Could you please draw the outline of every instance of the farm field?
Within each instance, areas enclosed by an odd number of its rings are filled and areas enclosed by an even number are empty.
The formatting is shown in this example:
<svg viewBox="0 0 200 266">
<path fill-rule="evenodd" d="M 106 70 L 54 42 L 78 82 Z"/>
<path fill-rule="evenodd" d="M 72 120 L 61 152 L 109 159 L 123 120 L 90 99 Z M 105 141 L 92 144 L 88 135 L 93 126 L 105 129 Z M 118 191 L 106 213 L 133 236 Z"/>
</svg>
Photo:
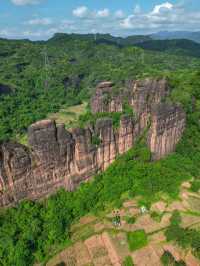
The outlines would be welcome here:
<svg viewBox="0 0 200 266">
<path fill-rule="evenodd" d="M 172 218 L 174 212 L 179 212 L 181 219 L 181 227 L 188 229 L 193 228 L 200 229 L 200 214 L 199 210 L 200 200 L 200 191 L 196 193 L 190 191 L 191 182 L 184 182 L 181 187 L 180 191 L 179 200 L 175 201 L 168 201 L 165 199 L 158 201 L 151 205 L 150 209 L 142 213 L 137 198 L 124 201 L 122 208 L 103 213 L 98 216 L 86 216 L 81 218 L 80 221 L 72 226 L 71 237 L 74 244 L 52 258 L 45 266 L 67 265 L 68 266 L 74 265 L 81 266 L 92 265 L 96 266 L 105 265 L 115 265 L 158 266 L 167 265 L 163 263 L 168 258 L 172 260 L 170 265 L 177 265 L 198 266 L 200 262 L 193 254 L 190 248 L 185 249 L 181 247 L 174 241 L 167 241 L 165 232 L 170 225 Z M 121 225 L 117 226 L 112 222 L 118 212 L 121 218 Z M 136 221 L 131 221 L 129 217 L 134 217 Z M 130 248 L 133 244 L 135 248 Z M 130 239 L 131 234 L 134 238 Z"/>
</svg>

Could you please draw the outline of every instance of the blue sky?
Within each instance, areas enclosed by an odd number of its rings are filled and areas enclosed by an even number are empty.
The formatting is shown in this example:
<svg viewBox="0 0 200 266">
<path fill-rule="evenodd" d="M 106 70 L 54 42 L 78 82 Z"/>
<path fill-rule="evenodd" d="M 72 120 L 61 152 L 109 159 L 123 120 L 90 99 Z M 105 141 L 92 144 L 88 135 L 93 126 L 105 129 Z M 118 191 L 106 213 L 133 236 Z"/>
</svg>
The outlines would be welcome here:
<svg viewBox="0 0 200 266">
<path fill-rule="evenodd" d="M 57 32 L 93 33 L 97 32 L 104 33 L 110 33 L 114 35 L 123 36 L 134 34 L 146 34 L 166 30 L 172 31 L 179 30 L 191 30 L 196 31 L 200 30 L 200 1 L 198 0 L 146 0 L 94 0 L 5 0 L 0 0 L 0 37 L 15 38 L 47 39 Z"/>
</svg>

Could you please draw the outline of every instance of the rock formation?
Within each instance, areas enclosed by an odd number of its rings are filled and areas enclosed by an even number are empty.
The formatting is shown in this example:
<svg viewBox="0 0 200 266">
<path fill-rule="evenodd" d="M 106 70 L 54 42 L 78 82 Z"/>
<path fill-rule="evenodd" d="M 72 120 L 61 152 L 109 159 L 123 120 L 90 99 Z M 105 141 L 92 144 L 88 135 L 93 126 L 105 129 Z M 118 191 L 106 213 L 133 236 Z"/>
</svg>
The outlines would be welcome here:
<svg viewBox="0 0 200 266">
<path fill-rule="evenodd" d="M 77 128 L 67 131 L 63 125 L 56 125 L 54 121 L 48 120 L 40 121 L 30 126 L 28 130 L 29 147 L 26 147 L 20 144 L 12 143 L 4 143 L 0 145 L 0 206 L 8 206 L 26 198 L 33 199 L 38 199 L 46 196 L 54 192 L 59 188 L 63 187 L 69 190 L 73 190 L 81 183 L 91 178 L 95 173 L 105 170 L 115 159 L 117 155 L 124 153 L 134 146 L 136 140 L 144 131 L 148 126 L 147 142 L 154 158 L 159 159 L 173 151 L 177 143 L 181 138 L 185 125 L 185 114 L 180 106 L 163 103 L 163 99 L 167 96 L 169 91 L 166 79 L 156 80 L 147 79 L 142 81 L 129 81 L 123 89 L 117 89 L 112 82 L 103 82 L 98 85 L 95 94 L 91 100 L 91 109 L 94 114 L 98 112 L 122 112 L 125 104 L 128 104 L 133 110 L 135 117 L 125 114 L 121 116 L 120 123 L 118 128 L 114 128 L 112 118 L 97 119 L 96 123 L 85 128 Z M 98 145 L 93 143 L 94 135 L 99 141 Z"/>
<path fill-rule="evenodd" d="M 185 127 L 185 114 L 180 106 L 161 103 L 154 107 L 152 111 L 151 122 L 151 127 L 149 131 L 148 138 L 148 144 L 151 151 L 154 159 L 159 159 L 172 152 L 175 150 L 176 145 L 180 140 Z"/>
</svg>

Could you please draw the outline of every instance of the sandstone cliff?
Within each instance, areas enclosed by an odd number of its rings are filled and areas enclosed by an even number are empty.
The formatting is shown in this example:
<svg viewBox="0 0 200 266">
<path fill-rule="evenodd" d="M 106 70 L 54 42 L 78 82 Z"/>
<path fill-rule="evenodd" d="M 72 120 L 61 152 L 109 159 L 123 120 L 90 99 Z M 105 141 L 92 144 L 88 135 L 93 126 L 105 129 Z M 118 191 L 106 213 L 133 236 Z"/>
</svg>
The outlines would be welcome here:
<svg viewBox="0 0 200 266">
<path fill-rule="evenodd" d="M 108 118 L 98 119 L 95 124 L 83 129 L 79 128 L 72 129 L 70 132 L 65 129 L 63 125 L 56 125 L 54 121 L 48 120 L 40 121 L 30 126 L 28 130 L 29 148 L 16 143 L 3 143 L 0 147 L 0 206 L 6 206 L 20 201 L 25 198 L 36 199 L 46 196 L 54 192 L 62 186 L 68 190 L 74 190 L 80 183 L 90 179 L 93 175 L 99 171 L 105 170 L 115 159 L 118 154 L 122 154 L 129 150 L 134 144 L 138 136 L 141 135 L 149 123 L 150 127 L 147 138 L 147 142 L 154 158 L 159 159 L 173 151 L 183 132 L 185 125 L 185 115 L 180 106 L 170 105 L 162 102 L 169 92 L 167 81 L 165 79 L 159 80 L 153 80 L 147 79 L 142 81 L 136 81 L 128 82 L 125 87 L 119 90 L 110 82 L 103 82 L 98 85 L 95 94 L 91 100 L 91 108 L 93 113 L 102 112 L 121 112 L 125 103 L 131 106 L 135 114 L 134 118 L 128 115 L 121 115 L 120 124 L 118 128 L 114 128 L 112 119 Z M 99 141 L 98 145 L 94 145 L 93 140 L 94 135 L 98 137 Z"/>
</svg>

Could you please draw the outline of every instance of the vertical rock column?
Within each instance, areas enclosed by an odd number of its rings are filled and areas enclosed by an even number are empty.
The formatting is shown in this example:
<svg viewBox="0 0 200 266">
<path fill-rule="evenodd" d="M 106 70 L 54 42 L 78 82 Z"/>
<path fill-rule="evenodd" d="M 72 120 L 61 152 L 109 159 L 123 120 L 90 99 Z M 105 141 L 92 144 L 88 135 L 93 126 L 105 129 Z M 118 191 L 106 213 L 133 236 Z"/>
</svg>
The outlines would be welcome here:
<svg viewBox="0 0 200 266">
<path fill-rule="evenodd" d="M 5 143 L 1 145 L 0 154 L 0 206 L 8 205 L 12 202 L 17 202 L 22 199 L 27 197 L 29 193 L 30 186 L 31 166 L 31 160 L 30 155 L 26 147 L 20 144 L 14 143 Z M 34 183 L 34 180 L 31 181 Z"/>
<path fill-rule="evenodd" d="M 176 145 L 180 140 L 184 130 L 185 126 L 185 114 L 181 107 L 173 105 L 167 104 L 159 104 L 153 108 L 152 112 L 151 127 L 149 131 L 148 138 L 148 144 L 151 151 L 153 155 L 153 158 L 157 160 L 167 155 L 175 150 Z"/>
<path fill-rule="evenodd" d="M 97 158 L 98 168 L 101 170 L 105 170 L 115 159 L 117 154 L 117 150 L 115 137 L 114 130 L 112 123 L 112 119 L 106 118 L 105 119 L 101 119 L 97 120 L 95 131 L 97 135 L 100 139 L 100 143 L 101 142 L 97 150 Z"/>
<path fill-rule="evenodd" d="M 32 197 L 38 198 L 44 195 L 49 194 L 55 191 L 60 187 L 68 188 L 69 184 L 69 176 L 71 173 L 71 166 L 73 161 L 74 147 L 74 143 L 72 137 L 70 133 L 66 131 L 63 125 L 56 127 L 55 121 L 49 120 L 43 120 L 34 124 L 29 127 L 28 132 L 29 144 L 31 148 L 32 158 L 32 178 L 35 182 L 35 186 L 33 189 L 33 193 Z"/>
<path fill-rule="evenodd" d="M 74 157 L 74 168 L 72 171 L 73 178 L 76 185 L 82 181 L 86 180 L 87 179 L 93 175 L 97 170 L 96 156 L 96 152 L 95 148 L 92 144 L 92 134 L 89 128 L 84 129 L 78 128 L 74 129 L 73 129 L 72 133 L 75 144 Z"/>
<path fill-rule="evenodd" d="M 125 115 L 121 117 L 120 126 L 118 130 L 118 139 L 117 143 L 118 151 L 119 154 L 122 154 L 126 152 L 133 147 L 133 144 L 136 138 L 136 136 L 134 128 L 134 122 L 132 117 Z"/>
</svg>

